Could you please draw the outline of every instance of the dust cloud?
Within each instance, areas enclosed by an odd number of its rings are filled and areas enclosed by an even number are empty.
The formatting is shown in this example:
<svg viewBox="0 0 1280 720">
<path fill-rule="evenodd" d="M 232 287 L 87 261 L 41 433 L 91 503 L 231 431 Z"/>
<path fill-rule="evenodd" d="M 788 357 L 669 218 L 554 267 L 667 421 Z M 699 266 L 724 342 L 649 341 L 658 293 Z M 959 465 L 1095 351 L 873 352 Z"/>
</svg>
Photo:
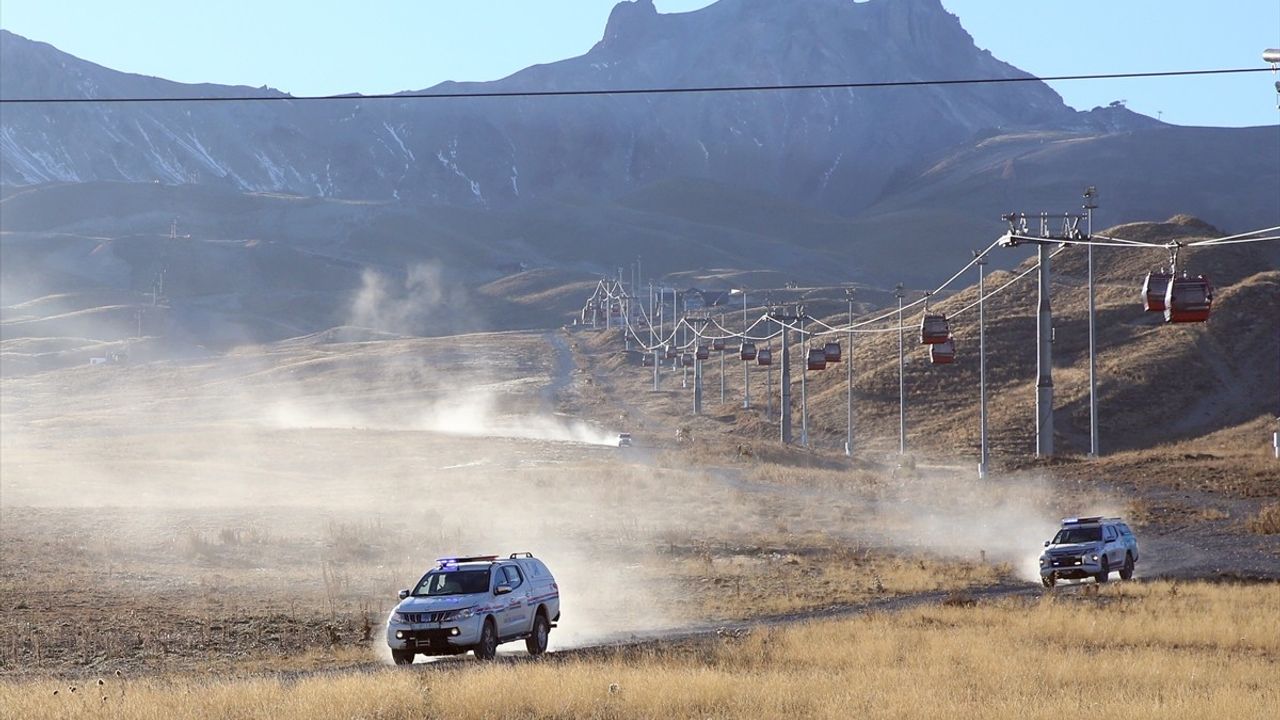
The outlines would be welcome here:
<svg viewBox="0 0 1280 720">
<path fill-rule="evenodd" d="M 498 393 L 466 390 L 435 401 L 422 411 L 415 411 L 400 419 L 386 417 L 387 413 L 363 413 L 349 408 L 331 407 L 310 407 L 298 400 L 282 400 L 272 403 L 264 414 L 264 421 L 274 427 L 284 429 L 326 428 L 331 429 L 347 428 L 371 430 L 418 431 L 478 438 L 485 437 L 563 442 L 605 446 L 614 446 L 617 442 L 617 433 L 610 433 L 583 421 L 549 412 L 505 414 L 501 411 L 503 399 Z"/>
<path fill-rule="evenodd" d="M 351 297 L 345 320 L 346 325 L 403 335 L 442 335 L 481 327 L 484 319 L 476 317 L 476 308 L 464 286 L 450 280 L 440 265 L 433 263 L 421 263 L 410 266 L 402 277 L 368 268 L 361 273 L 361 285 Z"/>
<path fill-rule="evenodd" d="M 913 552 L 923 551 L 946 557 L 1009 564 L 1020 579 L 1039 583 L 1038 559 L 1044 540 L 1052 537 L 1062 516 L 1055 514 L 1056 497 L 1048 483 L 1037 477 L 1011 476 L 993 476 L 981 481 L 952 472 L 925 469 L 917 477 L 901 479 L 888 488 L 867 509 L 889 529 L 885 539 L 889 545 Z"/>
</svg>

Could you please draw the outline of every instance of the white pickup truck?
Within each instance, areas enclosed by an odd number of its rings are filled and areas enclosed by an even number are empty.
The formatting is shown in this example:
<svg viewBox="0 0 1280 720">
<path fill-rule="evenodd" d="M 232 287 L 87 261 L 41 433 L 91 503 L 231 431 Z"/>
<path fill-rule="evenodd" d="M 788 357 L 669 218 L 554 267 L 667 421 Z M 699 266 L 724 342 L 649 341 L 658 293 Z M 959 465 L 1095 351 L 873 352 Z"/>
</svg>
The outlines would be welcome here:
<svg viewBox="0 0 1280 720">
<path fill-rule="evenodd" d="M 441 558 L 412 588 L 400 591 L 400 602 L 388 618 L 385 635 L 395 663 L 401 665 L 412 664 L 416 655 L 454 655 L 472 651 L 479 660 L 493 659 L 499 644 L 524 639 L 529 654 L 538 655 L 546 651 L 550 632 L 560 617 L 558 585 L 546 565 L 530 553 L 514 553 L 502 560 L 497 555 Z"/>
</svg>

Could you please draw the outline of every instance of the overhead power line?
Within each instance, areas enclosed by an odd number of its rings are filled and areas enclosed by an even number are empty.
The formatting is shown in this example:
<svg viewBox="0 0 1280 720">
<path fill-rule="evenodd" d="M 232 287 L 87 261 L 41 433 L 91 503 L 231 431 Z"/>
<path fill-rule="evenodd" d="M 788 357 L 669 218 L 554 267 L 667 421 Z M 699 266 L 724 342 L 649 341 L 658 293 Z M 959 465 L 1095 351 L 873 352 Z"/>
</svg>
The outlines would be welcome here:
<svg viewBox="0 0 1280 720">
<path fill-rule="evenodd" d="M 0 104 L 99 104 L 199 102 L 345 101 L 486 98 L 520 98 L 692 94 L 855 89 L 1045 82 L 1202 76 L 1265 72 L 1271 72 L 1270 68 L 1251 67 L 1145 72 L 1120 72 L 1116 73 L 945 79 L 826 83 L 746 85 L 720 85 L 685 87 L 629 88 L 564 90 L 454 91 L 412 92 L 375 94 L 227 96 L 223 95 L 103 97 L 0 98 Z"/>
</svg>

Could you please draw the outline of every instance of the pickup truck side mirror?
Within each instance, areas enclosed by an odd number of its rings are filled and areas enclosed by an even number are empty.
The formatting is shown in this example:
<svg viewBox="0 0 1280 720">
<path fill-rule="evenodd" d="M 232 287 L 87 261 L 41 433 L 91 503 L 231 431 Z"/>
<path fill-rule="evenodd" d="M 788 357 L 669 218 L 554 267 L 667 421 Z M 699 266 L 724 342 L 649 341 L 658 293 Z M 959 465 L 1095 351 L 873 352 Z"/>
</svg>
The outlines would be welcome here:
<svg viewBox="0 0 1280 720">
<path fill-rule="evenodd" d="M 511 586 L 504 584 L 497 586 L 494 591 L 494 594 L 498 596 L 508 594 L 512 592 Z"/>
<path fill-rule="evenodd" d="M 1044 547 L 1048 547 L 1050 545 L 1051 541 L 1047 540 L 1045 541 L 1044 542 Z"/>
<path fill-rule="evenodd" d="M 408 597 L 411 592 L 407 589 L 401 589 L 398 593 L 398 597 L 402 600 Z"/>
</svg>

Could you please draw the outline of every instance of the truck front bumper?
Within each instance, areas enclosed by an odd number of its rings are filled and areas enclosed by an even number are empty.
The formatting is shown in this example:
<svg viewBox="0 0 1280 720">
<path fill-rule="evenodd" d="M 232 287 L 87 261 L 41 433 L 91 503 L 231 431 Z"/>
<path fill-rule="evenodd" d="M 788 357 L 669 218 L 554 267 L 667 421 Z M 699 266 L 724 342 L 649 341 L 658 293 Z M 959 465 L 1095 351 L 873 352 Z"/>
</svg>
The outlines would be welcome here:
<svg viewBox="0 0 1280 720">
<path fill-rule="evenodd" d="M 480 627 L 478 623 L 463 622 L 453 623 L 387 624 L 386 639 L 389 647 L 398 650 L 410 650 L 416 653 L 431 655 L 461 654 L 471 649 L 480 640 Z"/>
</svg>

